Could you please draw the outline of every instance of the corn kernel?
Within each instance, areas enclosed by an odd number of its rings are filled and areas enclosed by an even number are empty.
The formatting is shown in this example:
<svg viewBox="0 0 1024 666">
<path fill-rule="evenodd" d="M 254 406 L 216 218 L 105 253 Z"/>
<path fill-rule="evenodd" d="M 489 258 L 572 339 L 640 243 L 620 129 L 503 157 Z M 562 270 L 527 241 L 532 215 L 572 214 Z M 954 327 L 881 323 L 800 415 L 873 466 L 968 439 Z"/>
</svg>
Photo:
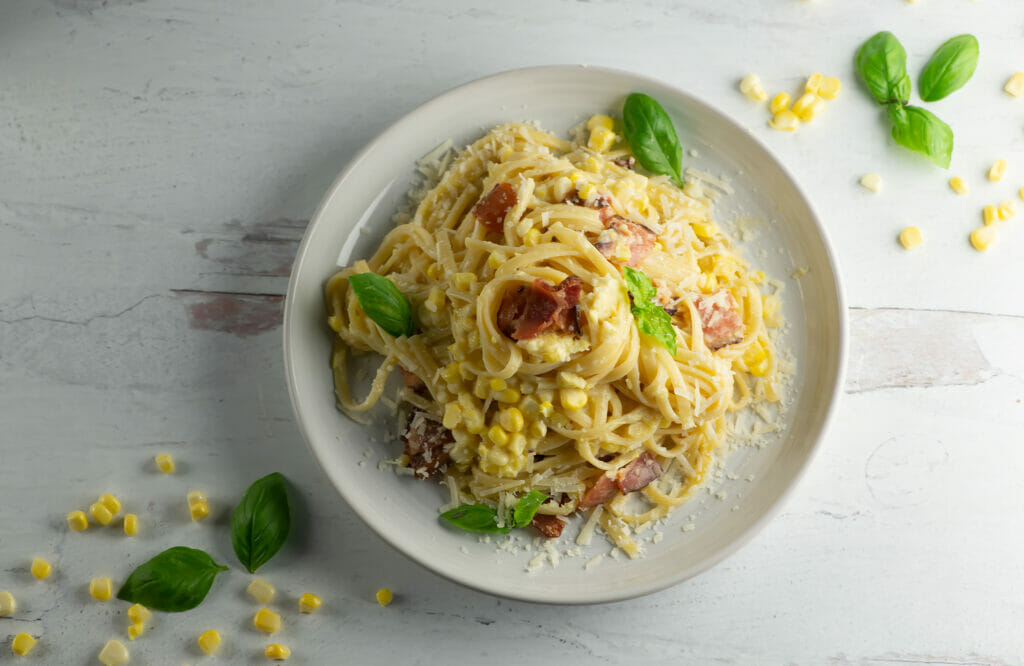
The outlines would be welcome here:
<svg viewBox="0 0 1024 666">
<path fill-rule="evenodd" d="M 125 536 L 134 536 L 138 533 L 139 527 L 138 515 L 131 513 L 129 513 L 124 516 L 123 523 L 123 528 Z"/>
<path fill-rule="evenodd" d="M 581 408 L 587 404 L 588 397 L 585 391 L 577 388 L 565 388 L 560 390 L 560 402 L 563 407 L 570 410 L 576 410 Z"/>
<path fill-rule="evenodd" d="M 265 656 L 269 659 L 280 661 L 283 661 L 289 659 L 291 655 L 291 650 L 286 646 L 279 644 L 271 644 L 266 646 L 265 651 Z"/>
<path fill-rule="evenodd" d="M 1022 200 L 1024 200 L 1024 187 L 1022 187 L 1019 191 L 1019 195 Z"/>
<path fill-rule="evenodd" d="M 611 129 L 603 127 L 596 127 L 591 130 L 588 142 L 588 148 L 597 152 L 602 152 L 606 151 L 611 147 L 617 137 Z"/>
<path fill-rule="evenodd" d="M 523 237 L 524 245 L 529 246 L 535 246 L 539 244 L 541 239 L 541 234 L 536 228 L 531 228 Z"/>
<path fill-rule="evenodd" d="M 107 577 L 105 578 L 95 578 L 90 581 L 89 587 L 89 591 L 92 597 L 99 601 L 107 601 L 112 597 L 113 591 L 111 578 Z"/>
<path fill-rule="evenodd" d="M 789 108 L 791 98 L 789 94 L 784 92 L 780 92 L 774 97 L 772 99 L 769 106 L 770 111 L 774 114 L 777 114 Z"/>
<path fill-rule="evenodd" d="M 426 274 L 428 278 L 432 280 L 436 280 L 440 277 L 441 273 L 441 268 L 436 262 L 432 262 L 426 269 Z"/>
<path fill-rule="evenodd" d="M 508 447 L 514 456 L 522 456 L 525 450 L 527 441 L 525 436 L 521 433 L 513 433 L 510 438 Z M 502 464 L 502 466 L 509 464 L 507 462 Z"/>
<path fill-rule="evenodd" d="M 305 593 L 300 596 L 298 603 L 300 612 L 305 613 L 312 613 L 318 610 L 322 604 L 321 598 L 316 595 L 309 593 Z"/>
<path fill-rule="evenodd" d="M 905 249 L 913 249 L 920 246 L 923 242 L 923 238 L 920 229 L 915 226 L 908 226 L 902 230 L 899 236 L 899 241 Z"/>
<path fill-rule="evenodd" d="M 1019 97 L 1024 96 L 1024 72 L 1018 72 L 1013 74 L 1004 86 L 1004 90 L 1009 94 L 1015 97 Z"/>
<path fill-rule="evenodd" d="M 513 404 L 519 402 L 521 395 L 517 389 L 509 388 L 497 393 L 495 397 L 500 403 Z"/>
<path fill-rule="evenodd" d="M 525 422 L 522 412 L 517 407 L 510 407 L 501 411 L 499 415 L 499 423 L 502 428 L 509 432 L 519 432 L 523 430 Z"/>
<path fill-rule="evenodd" d="M 541 439 L 547 435 L 547 426 L 545 422 L 538 420 L 531 423 L 529 427 L 529 434 L 536 439 Z"/>
<path fill-rule="evenodd" d="M 221 642 L 221 637 L 218 631 L 214 630 L 209 630 L 198 636 L 197 643 L 199 647 L 205 654 L 210 655 L 217 651 Z"/>
<path fill-rule="evenodd" d="M 993 225 L 980 227 L 971 232 L 970 237 L 970 241 L 973 247 L 979 251 L 986 251 L 994 240 L 996 227 Z"/>
<path fill-rule="evenodd" d="M 825 101 L 820 97 L 808 93 L 803 96 L 793 108 L 794 111 L 803 122 L 810 122 L 824 111 L 825 107 Z M 806 100 L 805 104 L 800 103 Z"/>
<path fill-rule="evenodd" d="M 1011 218 L 1015 215 L 1016 209 L 1014 202 L 1010 200 L 1006 200 L 1001 203 L 998 208 L 998 216 L 1001 221 L 1005 221 Z"/>
<path fill-rule="evenodd" d="M 266 608 L 262 608 L 255 614 L 253 622 L 255 627 L 260 630 L 269 633 L 273 633 L 279 630 L 281 626 L 281 619 L 280 615 L 271 610 Z"/>
<path fill-rule="evenodd" d="M 428 311 L 436 313 L 443 309 L 445 301 L 445 292 L 440 288 L 436 286 L 430 289 L 429 293 L 424 305 Z"/>
<path fill-rule="evenodd" d="M 501 391 L 507 388 L 507 383 L 503 379 L 499 378 L 491 378 L 488 382 L 488 386 L 491 391 Z"/>
<path fill-rule="evenodd" d="M 814 73 L 808 77 L 805 86 L 805 92 L 817 95 L 819 91 L 824 78 L 821 73 Z"/>
<path fill-rule="evenodd" d="M 606 115 L 600 114 L 594 114 L 587 122 L 587 129 L 591 131 L 599 127 L 605 129 L 612 130 L 614 126 L 612 118 Z"/>
<path fill-rule="evenodd" d="M 744 77 L 739 84 L 739 88 L 742 93 L 750 99 L 754 101 L 763 101 L 767 96 L 762 84 L 758 75 L 751 73 Z"/>
<path fill-rule="evenodd" d="M 129 625 L 128 632 L 128 636 L 130 641 L 134 641 L 138 637 L 144 632 L 145 625 L 141 622 L 134 623 Z"/>
<path fill-rule="evenodd" d="M 1006 159 L 997 159 L 991 167 L 988 173 L 988 178 L 990 181 L 997 182 L 1002 179 L 1006 171 L 1008 165 Z"/>
<path fill-rule="evenodd" d="M 784 110 L 774 115 L 769 124 L 774 129 L 781 131 L 786 131 L 791 132 L 796 130 L 799 125 L 799 118 L 792 111 Z"/>
<path fill-rule="evenodd" d="M 98 498 L 97 502 L 105 506 L 109 510 L 111 514 L 116 516 L 120 511 L 122 507 L 120 501 L 113 495 L 109 493 L 105 493 Z"/>
<path fill-rule="evenodd" d="M 24 656 L 28 655 L 37 643 L 36 639 L 30 635 L 22 632 L 17 634 L 12 641 L 11 645 L 13 653 L 20 656 Z"/>
<path fill-rule="evenodd" d="M 206 519 L 210 513 L 210 508 L 207 502 L 196 502 L 189 505 L 190 516 L 193 521 L 196 522 Z"/>
<path fill-rule="evenodd" d="M 171 455 L 163 453 L 156 455 L 154 459 L 160 471 L 165 474 L 169 474 L 174 473 L 176 468 L 174 459 Z"/>
<path fill-rule="evenodd" d="M 188 503 L 190 504 L 198 502 L 208 502 L 207 498 L 204 492 L 200 491 L 190 491 L 186 497 Z"/>
<path fill-rule="evenodd" d="M 495 424 L 489 429 L 487 435 L 491 442 L 497 445 L 502 446 L 508 443 L 508 432 L 499 425 Z"/>
<path fill-rule="evenodd" d="M 378 603 L 382 606 L 386 606 L 390 604 L 393 600 L 393 593 L 387 588 L 380 588 L 376 593 L 376 599 Z"/>
<path fill-rule="evenodd" d="M 557 376 L 557 383 L 560 388 L 575 388 L 584 389 L 588 386 L 586 380 L 582 377 L 575 373 L 564 371 L 560 371 Z"/>
<path fill-rule="evenodd" d="M 113 519 L 113 515 L 107 507 L 98 502 L 93 504 L 89 508 L 89 513 L 98 524 L 105 526 L 109 524 Z"/>
<path fill-rule="evenodd" d="M 873 173 L 863 175 L 859 182 L 865 188 L 873 192 L 877 193 L 881 191 L 883 183 L 880 175 Z"/>
<path fill-rule="evenodd" d="M 87 529 L 88 525 L 88 519 L 85 513 L 80 510 L 76 510 L 67 514 L 67 521 L 70 529 L 76 531 L 82 531 Z"/>
<path fill-rule="evenodd" d="M 824 77 L 818 87 L 817 94 L 821 97 L 827 100 L 835 99 L 841 92 L 841 81 L 835 77 Z"/>
<path fill-rule="evenodd" d="M 126 647 L 119 641 L 111 638 L 100 652 L 98 656 L 100 662 L 106 666 L 119 666 L 129 662 L 130 655 Z"/>
<path fill-rule="evenodd" d="M 983 209 L 983 222 L 986 227 L 994 224 L 999 220 L 997 205 L 985 205 Z"/>
<path fill-rule="evenodd" d="M 41 580 L 45 579 L 50 576 L 52 569 L 51 564 L 47 561 L 37 557 L 32 560 L 30 568 L 31 573 L 36 579 Z"/>
<path fill-rule="evenodd" d="M 247 591 L 254 599 L 263 604 L 269 604 L 273 599 L 276 593 L 276 589 L 272 584 L 265 580 L 260 578 L 254 578 L 247 587 Z"/>
<path fill-rule="evenodd" d="M 5 591 L 0 591 L 0 617 L 7 617 L 12 615 L 17 609 L 17 604 L 15 599 L 9 591 L 3 590 Z"/>
<path fill-rule="evenodd" d="M 139 604 L 135 604 L 128 609 L 127 614 L 129 619 L 132 624 L 138 624 L 143 623 L 152 616 L 152 612 L 147 608 Z"/>
<path fill-rule="evenodd" d="M 496 270 L 500 268 L 506 261 L 504 254 L 499 252 L 495 252 L 489 256 L 487 261 L 488 265 L 491 269 Z"/>
<path fill-rule="evenodd" d="M 452 430 L 458 426 L 462 421 L 462 407 L 456 402 L 451 402 L 446 405 L 442 421 L 442 425 L 447 429 Z"/>
<path fill-rule="evenodd" d="M 539 405 L 540 412 L 542 416 L 546 417 L 550 417 L 553 412 L 553 404 L 548 400 L 543 400 Z"/>
<path fill-rule="evenodd" d="M 463 272 L 459 273 L 455 273 L 452 277 L 453 283 L 459 290 L 466 291 L 470 290 L 477 280 L 475 273 Z"/>
<path fill-rule="evenodd" d="M 691 227 L 697 236 L 702 239 L 709 239 L 713 237 L 717 231 L 717 227 L 712 223 L 696 222 L 691 224 Z"/>
<path fill-rule="evenodd" d="M 950 188 L 959 195 L 966 195 L 969 190 L 968 186 L 962 177 L 952 177 L 949 181 Z"/>
</svg>

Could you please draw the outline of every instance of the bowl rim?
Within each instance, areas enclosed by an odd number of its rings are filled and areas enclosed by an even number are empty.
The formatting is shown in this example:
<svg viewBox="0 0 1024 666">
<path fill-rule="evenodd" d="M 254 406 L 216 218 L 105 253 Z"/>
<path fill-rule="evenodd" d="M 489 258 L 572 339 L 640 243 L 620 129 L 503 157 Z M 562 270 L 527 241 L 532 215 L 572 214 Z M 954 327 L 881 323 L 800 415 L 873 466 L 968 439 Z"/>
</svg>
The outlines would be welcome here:
<svg viewBox="0 0 1024 666">
<path fill-rule="evenodd" d="M 554 64 L 511 69 L 471 80 L 451 88 L 414 107 L 375 136 L 348 162 L 324 193 L 308 224 L 298 249 L 289 279 L 283 315 L 282 347 L 289 398 L 301 435 L 314 460 L 345 505 L 380 539 L 414 563 L 445 579 L 467 588 L 502 598 L 525 602 L 555 605 L 579 605 L 625 601 L 672 587 L 707 570 L 726 559 L 752 540 L 781 510 L 803 478 L 829 432 L 841 400 L 846 380 L 849 338 L 846 296 L 838 256 L 831 240 L 812 202 L 793 174 L 765 142 L 722 111 L 671 83 L 623 69 L 574 64 Z M 837 316 L 837 345 L 834 372 L 835 379 L 828 395 L 828 404 L 810 448 L 786 485 L 760 515 L 727 544 L 693 565 L 652 582 L 612 594 L 588 594 L 585 590 L 570 599 L 543 598 L 496 589 L 452 576 L 434 565 L 428 558 L 422 558 L 396 545 L 376 526 L 353 508 L 312 443 L 297 397 L 297 380 L 290 351 L 291 347 L 293 309 L 298 281 L 313 228 L 340 187 L 384 141 L 400 131 L 411 118 L 464 93 L 466 89 L 487 85 L 508 77 L 578 73 L 581 68 L 601 74 L 631 78 L 639 84 L 666 89 L 684 101 L 716 117 L 733 131 L 744 134 L 761 149 L 790 184 L 810 215 L 810 219 L 822 245 L 831 271 Z"/>
</svg>

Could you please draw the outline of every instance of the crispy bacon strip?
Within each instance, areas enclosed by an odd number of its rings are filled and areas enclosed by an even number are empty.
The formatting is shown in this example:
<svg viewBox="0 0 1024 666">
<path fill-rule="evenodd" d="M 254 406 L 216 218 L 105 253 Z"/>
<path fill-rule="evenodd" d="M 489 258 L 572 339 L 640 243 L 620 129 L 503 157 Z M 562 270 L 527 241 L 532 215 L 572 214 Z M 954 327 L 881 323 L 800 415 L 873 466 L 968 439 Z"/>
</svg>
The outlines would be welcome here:
<svg viewBox="0 0 1024 666">
<path fill-rule="evenodd" d="M 414 392 L 422 395 L 426 393 L 426 385 L 418 376 L 410 372 L 401 366 L 398 366 L 400 372 L 402 376 L 404 386 Z"/>
<path fill-rule="evenodd" d="M 614 472 L 610 472 L 601 475 L 597 480 L 583 495 L 578 505 L 578 509 L 586 509 L 603 504 L 611 499 L 617 494 L 618 490 Z"/>
<path fill-rule="evenodd" d="M 737 304 L 729 290 L 721 289 L 715 293 L 695 299 L 694 304 L 699 314 L 705 343 L 710 350 L 714 351 L 722 347 L 742 341 L 744 330 L 743 322 L 738 310 Z"/>
<path fill-rule="evenodd" d="M 569 276 L 556 286 L 537 278 L 531 285 L 523 285 L 505 295 L 498 310 L 498 327 L 506 335 L 514 340 L 524 340 L 533 338 L 549 330 L 579 334 L 581 331 L 579 317 L 578 304 L 582 288 L 582 280 L 576 276 Z"/>
<path fill-rule="evenodd" d="M 416 409 L 411 413 L 406 431 L 402 437 L 405 446 L 404 453 L 410 460 L 409 465 L 417 478 L 425 479 L 446 468 L 449 461 L 447 446 L 454 441 L 452 433 L 440 423 L 429 417 L 424 411 Z"/>
<path fill-rule="evenodd" d="M 510 183 L 499 183 L 489 193 L 474 206 L 473 213 L 483 225 L 491 231 L 500 233 L 503 229 L 504 219 L 508 212 L 517 202 L 517 194 Z"/>
<path fill-rule="evenodd" d="M 536 514 L 530 524 L 544 536 L 550 538 L 558 538 L 561 534 L 565 525 L 558 515 Z"/>
<path fill-rule="evenodd" d="M 625 494 L 642 489 L 662 475 L 662 468 L 653 455 L 646 451 L 636 459 L 616 472 L 616 482 L 620 491 Z"/>
<path fill-rule="evenodd" d="M 614 215 L 606 221 L 606 229 L 594 244 L 596 249 L 609 260 L 620 261 L 627 256 L 626 264 L 631 267 L 638 267 L 654 247 L 657 237 L 655 233 L 645 226 L 631 221 L 618 215 Z"/>
</svg>

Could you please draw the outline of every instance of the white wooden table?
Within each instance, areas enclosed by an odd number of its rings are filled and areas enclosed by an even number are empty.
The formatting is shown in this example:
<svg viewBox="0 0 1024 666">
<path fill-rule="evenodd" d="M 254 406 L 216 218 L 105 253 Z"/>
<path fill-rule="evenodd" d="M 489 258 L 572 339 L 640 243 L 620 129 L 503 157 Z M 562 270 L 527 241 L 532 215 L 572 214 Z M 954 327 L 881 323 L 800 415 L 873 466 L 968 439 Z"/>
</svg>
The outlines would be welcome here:
<svg viewBox="0 0 1024 666">
<path fill-rule="evenodd" d="M 14 591 L 23 606 L 14 619 L 0 619 L 0 663 L 14 663 L 6 638 L 21 630 L 41 638 L 27 663 L 89 664 L 108 637 L 125 635 L 123 604 L 91 602 L 84 588 L 93 575 L 122 579 L 133 564 L 165 547 L 186 541 L 234 563 L 226 528 L 230 508 L 251 480 L 276 469 L 293 480 L 305 504 L 291 544 L 261 572 L 281 589 L 283 610 L 307 589 L 326 599 L 320 615 L 286 614 L 282 641 L 294 649 L 293 663 L 1024 664 L 1024 441 L 1024 261 L 1023 215 L 1003 225 L 996 245 L 982 255 L 966 243 L 984 204 L 1015 198 L 1024 181 L 1024 104 L 1000 90 L 1009 75 L 1024 68 L 1024 4 L 1007 0 L 775 0 L 497 3 L 153 0 L 6 0 L 0 7 L 0 535 L 0 588 Z M 791 168 L 818 208 L 841 257 L 851 306 L 852 344 L 846 395 L 833 430 L 781 515 L 735 556 L 694 580 L 646 598 L 605 606 L 561 608 L 507 602 L 460 588 L 427 573 L 382 544 L 340 501 L 306 453 L 286 398 L 280 347 L 280 314 L 292 255 L 321 193 L 356 151 L 401 114 L 454 85 L 508 68 L 555 63 L 585 63 L 634 70 L 686 88 L 752 128 Z M 957 145 L 948 174 L 891 144 L 883 116 L 854 81 L 853 54 L 861 41 L 882 28 L 894 31 L 907 46 L 913 79 L 937 44 L 958 32 L 972 31 L 981 41 L 981 64 L 968 88 L 931 107 L 955 129 Z M 225 637 L 218 663 L 257 662 L 267 641 L 253 630 L 238 569 L 222 578 L 203 607 L 182 615 L 161 615 L 132 647 L 134 665 L 200 662 L 194 637 L 215 626 Z M 822 118 L 791 136 L 765 127 L 766 114 L 736 92 L 737 80 L 755 70 L 771 91 L 795 89 L 814 70 L 840 76 L 846 86 Z M 131 541 L 111 529 L 69 534 L 63 516 L 109 489 L 142 517 L 143 533 Z M 214 509 L 213 521 L 192 525 L 182 498 L 192 488 L 206 489 Z M 907 223 L 922 227 L 926 245 L 908 254 L 894 240 Z M 54 560 L 56 579 L 35 583 L 26 571 L 34 554 Z M 165 478 L 150 467 L 153 454 L 167 451 L 179 460 L 179 473 Z M 998 156 L 1011 163 L 1005 181 L 990 184 L 983 175 Z M 881 173 L 886 188 L 877 196 L 856 185 L 865 172 Z M 945 183 L 955 173 L 969 181 L 971 195 L 957 198 Z M 380 609 L 372 593 L 383 585 L 396 590 L 396 603 Z"/>
</svg>

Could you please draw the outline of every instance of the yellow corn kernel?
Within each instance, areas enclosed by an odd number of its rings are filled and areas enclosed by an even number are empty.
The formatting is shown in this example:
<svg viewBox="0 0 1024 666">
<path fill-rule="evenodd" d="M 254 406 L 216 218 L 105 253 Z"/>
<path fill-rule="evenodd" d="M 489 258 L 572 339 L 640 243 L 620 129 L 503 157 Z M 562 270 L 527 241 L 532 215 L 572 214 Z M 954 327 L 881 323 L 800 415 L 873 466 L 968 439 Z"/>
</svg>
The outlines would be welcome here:
<svg viewBox="0 0 1024 666">
<path fill-rule="evenodd" d="M 13 653 L 19 656 L 24 656 L 28 655 L 37 643 L 36 639 L 30 635 L 22 632 L 17 634 L 12 641 L 11 645 Z"/>
<path fill-rule="evenodd" d="M 818 87 L 817 94 L 821 97 L 827 100 L 835 99 L 841 93 L 841 81 L 835 77 L 823 77 L 823 78 Z"/>
<path fill-rule="evenodd" d="M 456 273 L 452 276 L 452 280 L 457 289 L 464 291 L 470 290 L 477 280 L 475 273 L 463 272 L 459 273 Z"/>
<path fill-rule="evenodd" d="M 276 593 L 276 589 L 272 584 L 262 578 L 257 578 L 252 580 L 247 587 L 247 591 L 254 599 L 263 604 L 269 604 L 273 599 Z"/>
<path fill-rule="evenodd" d="M 316 595 L 309 593 L 305 593 L 300 596 L 298 603 L 300 612 L 305 613 L 312 613 L 318 610 L 322 604 L 321 598 Z"/>
<path fill-rule="evenodd" d="M 769 107 L 772 114 L 777 114 L 789 108 L 791 98 L 789 94 L 784 92 L 781 92 L 772 98 Z"/>
<path fill-rule="evenodd" d="M 204 492 L 200 491 L 190 491 L 186 497 L 188 503 L 190 504 L 198 502 L 208 502 L 207 498 Z"/>
<path fill-rule="evenodd" d="M 606 115 L 600 114 L 596 114 L 589 118 L 586 125 L 588 130 L 592 131 L 597 128 L 602 128 L 612 130 L 614 126 L 612 118 Z"/>
<path fill-rule="evenodd" d="M 1022 187 L 1019 191 L 1019 195 L 1022 200 L 1024 200 L 1024 187 Z"/>
<path fill-rule="evenodd" d="M 1005 221 L 1014 216 L 1016 211 L 1014 202 L 1010 200 L 1006 200 L 1001 203 L 998 208 L 998 216 L 1001 221 Z"/>
<path fill-rule="evenodd" d="M 551 187 L 552 197 L 553 201 L 563 201 L 566 197 L 571 189 L 573 188 L 574 184 L 571 178 L 566 176 L 561 176 L 555 180 Z"/>
<path fill-rule="evenodd" d="M 1002 179 L 1006 171 L 1008 165 L 1006 159 L 997 159 L 991 167 L 988 173 L 988 178 L 990 181 L 997 182 Z"/>
<path fill-rule="evenodd" d="M 774 115 L 773 119 L 769 123 L 772 128 L 781 131 L 791 132 L 796 130 L 799 125 L 799 117 L 791 111 L 784 110 Z"/>
<path fill-rule="evenodd" d="M 507 404 L 516 404 L 521 398 L 521 394 L 517 389 L 509 388 L 497 393 L 495 397 L 499 402 Z"/>
<path fill-rule="evenodd" d="M 863 175 L 859 182 L 865 188 L 873 192 L 877 193 L 881 191 L 883 183 L 880 175 L 873 173 Z"/>
<path fill-rule="evenodd" d="M 742 93 L 750 99 L 754 101 L 763 101 L 767 96 L 762 84 L 758 75 L 751 73 L 744 77 L 739 84 L 739 88 Z"/>
<path fill-rule="evenodd" d="M 539 409 L 542 416 L 546 417 L 550 417 L 553 412 L 553 404 L 548 400 L 543 400 L 539 405 Z"/>
<path fill-rule="evenodd" d="M 95 599 L 99 601 L 107 601 L 112 597 L 113 591 L 111 578 L 107 577 L 105 578 L 95 578 L 90 581 L 89 588 L 90 595 Z"/>
<path fill-rule="evenodd" d="M 210 508 L 207 502 L 204 501 L 200 502 L 196 502 L 189 505 L 190 516 L 193 521 L 196 522 L 206 519 L 210 513 Z"/>
<path fill-rule="evenodd" d="M 451 431 L 458 426 L 462 421 L 462 407 L 456 402 L 451 402 L 446 405 L 442 421 L 443 426 Z"/>
<path fill-rule="evenodd" d="M 155 456 L 154 460 L 162 473 L 167 474 L 175 473 L 175 463 L 173 458 L 171 455 L 162 453 Z"/>
<path fill-rule="evenodd" d="M 260 630 L 269 633 L 273 633 L 279 630 L 281 626 L 281 619 L 280 615 L 271 610 L 266 608 L 262 608 L 255 614 L 253 622 L 255 627 Z"/>
<path fill-rule="evenodd" d="M 428 311 L 436 313 L 443 309 L 445 301 L 445 295 L 444 290 L 436 286 L 430 289 L 428 297 L 425 302 L 424 305 Z"/>
<path fill-rule="evenodd" d="M 997 205 L 985 205 L 983 209 L 983 222 L 986 227 L 994 224 L 999 220 Z"/>
<path fill-rule="evenodd" d="M 271 644 L 266 646 L 265 651 L 265 656 L 269 659 L 280 661 L 283 661 L 289 659 L 291 655 L 291 650 L 286 646 L 279 644 Z"/>
<path fill-rule="evenodd" d="M 691 227 L 697 236 L 702 239 L 712 239 L 717 231 L 717 227 L 712 223 L 697 222 L 691 223 Z"/>
<path fill-rule="evenodd" d="M 45 579 L 51 575 L 52 567 L 50 563 L 42 558 L 37 557 L 32 560 L 30 568 L 31 573 L 36 579 L 41 580 Z"/>
<path fill-rule="evenodd" d="M 899 236 L 899 241 L 905 249 L 913 249 L 920 246 L 923 242 L 923 237 L 919 228 L 915 226 L 908 226 L 902 230 Z"/>
<path fill-rule="evenodd" d="M 496 392 L 501 391 L 507 388 L 507 383 L 503 379 L 499 378 L 491 378 L 488 382 L 488 386 L 490 390 Z"/>
<path fill-rule="evenodd" d="M 440 277 L 441 273 L 441 268 L 436 262 L 432 262 L 434 263 L 429 264 L 426 270 L 426 274 L 428 278 L 432 280 L 436 280 Z"/>
<path fill-rule="evenodd" d="M 221 637 L 218 631 L 214 630 L 209 630 L 198 636 L 197 643 L 199 647 L 205 654 L 210 655 L 216 652 L 220 645 L 221 641 Z"/>
<path fill-rule="evenodd" d="M 523 239 L 524 245 L 529 246 L 535 246 L 539 244 L 541 239 L 541 234 L 536 228 L 532 228 L 524 235 Z"/>
<path fill-rule="evenodd" d="M 579 198 L 584 201 L 590 200 L 596 193 L 596 186 L 591 183 L 582 183 L 577 186 L 577 193 Z"/>
<path fill-rule="evenodd" d="M 581 408 L 587 404 L 588 397 L 585 391 L 577 388 L 564 388 L 560 390 L 559 396 L 561 405 L 566 409 L 571 410 L 576 410 Z"/>
<path fill-rule="evenodd" d="M 80 510 L 76 510 L 67 514 L 67 521 L 70 529 L 76 531 L 82 531 L 87 529 L 88 525 L 88 519 L 85 513 Z"/>
<path fill-rule="evenodd" d="M 98 502 L 93 504 L 89 507 L 89 513 L 98 524 L 105 526 L 109 524 L 113 519 L 113 515 L 107 507 L 101 503 Z"/>
<path fill-rule="evenodd" d="M 949 181 L 950 188 L 959 195 L 966 195 L 969 190 L 968 186 L 962 177 L 952 177 Z"/>
<path fill-rule="evenodd" d="M 996 227 L 993 225 L 979 227 L 970 233 L 970 241 L 973 247 L 979 251 L 986 251 L 994 240 Z"/>
<path fill-rule="evenodd" d="M 805 86 L 805 92 L 817 95 L 818 94 L 822 83 L 824 79 L 823 75 L 819 73 L 812 73 L 807 79 Z"/>
<path fill-rule="evenodd" d="M 119 641 L 111 638 L 100 652 L 98 656 L 100 662 L 106 666 L 118 666 L 128 663 L 130 659 L 130 654 L 126 647 Z"/>
<path fill-rule="evenodd" d="M 783 322 L 780 315 L 781 303 L 778 297 L 773 294 L 763 296 L 762 312 L 766 324 L 771 327 L 777 327 L 781 326 Z"/>
<path fill-rule="evenodd" d="M 499 252 L 494 252 L 489 256 L 487 261 L 488 265 L 491 269 L 496 270 L 502 266 L 506 261 L 504 254 Z"/>
<path fill-rule="evenodd" d="M 611 129 L 603 127 L 596 127 L 591 130 L 588 142 L 588 148 L 597 152 L 602 152 L 606 151 L 611 147 L 617 137 Z"/>
<path fill-rule="evenodd" d="M 543 420 L 532 421 L 528 430 L 530 436 L 536 439 L 541 439 L 545 437 L 547 433 L 547 425 Z"/>
<path fill-rule="evenodd" d="M 1019 97 L 1024 96 L 1024 72 L 1018 72 L 1013 74 L 1004 86 L 1004 91 L 1015 97 Z"/>
<path fill-rule="evenodd" d="M 560 371 L 557 376 L 557 385 L 561 388 L 574 388 L 585 389 L 587 386 L 586 380 L 582 377 L 575 373 L 564 371 Z"/>
<path fill-rule="evenodd" d="M 378 603 L 382 606 L 386 606 L 393 602 L 393 594 L 390 589 L 386 588 L 380 588 L 376 593 L 376 599 Z"/>
<path fill-rule="evenodd" d="M 109 493 L 104 493 L 99 497 L 97 501 L 108 509 L 112 515 L 117 515 L 121 509 L 121 503 L 115 496 Z"/>
<path fill-rule="evenodd" d="M 7 617 L 12 615 L 17 609 L 17 604 L 15 599 L 9 591 L 4 590 L 0 592 L 0 617 Z"/>
<path fill-rule="evenodd" d="M 135 604 L 128 609 L 127 614 L 129 619 L 132 624 L 142 624 L 152 616 L 152 612 L 146 607 L 139 604 Z"/>
<path fill-rule="evenodd" d="M 522 456 L 525 450 L 527 441 L 525 436 L 521 433 L 513 433 L 511 436 L 508 447 L 514 456 Z"/>
<path fill-rule="evenodd" d="M 134 641 L 138 637 L 144 632 L 145 624 L 141 622 L 131 624 L 128 626 L 128 636 L 130 641 Z"/>
<path fill-rule="evenodd" d="M 125 515 L 123 522 L 123 528 L 125 536 L 134 536 L 138 533 L 139 525 L 138 515 L 131 513 Z"/>
<path fill-rule="evenodd" d="M 499 425 L 496 424 L 491 426 L 487 433 L 488 439 L 496 445 L 503 446 L 508 443 L 508 432 Z"/>
<path fill-rule="evenodd" d="M 523 430 L 525 423 L 522 412 L 517 407 L 510 407 L 501 411 L 499 415 L 499 423 L 502 428 L 509 432 L 519 432 Z"/>
<path fill-rule="evenodd" d="M 820 97 L 808 93 L 801 97 L 796 104 L 794 104 L 793 110 L 802 121 L 806 122 L 810 122 L 824 111 L 825 107 L 825 101 Z"/>
</svg>

